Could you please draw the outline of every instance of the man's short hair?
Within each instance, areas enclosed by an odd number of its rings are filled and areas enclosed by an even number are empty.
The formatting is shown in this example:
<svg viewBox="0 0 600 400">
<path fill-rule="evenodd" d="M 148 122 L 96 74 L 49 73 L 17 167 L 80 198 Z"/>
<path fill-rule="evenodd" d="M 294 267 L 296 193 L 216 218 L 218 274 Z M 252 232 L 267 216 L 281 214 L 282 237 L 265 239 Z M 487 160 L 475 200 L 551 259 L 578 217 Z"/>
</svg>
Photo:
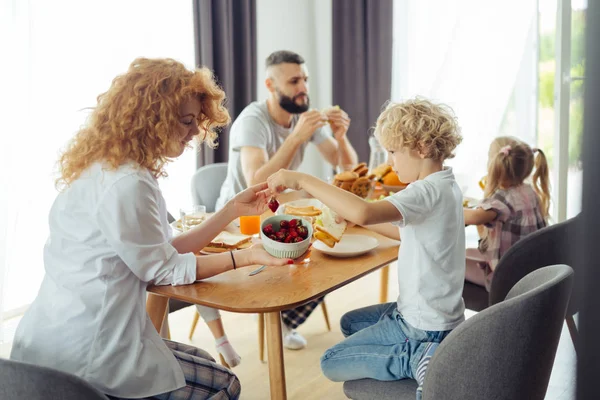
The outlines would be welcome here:
<svg viewBox="0 0 600 400">
<path fill-rule="evenodd" d="M 304 64 L 305 60 L 299 54 L 289 51 L 284 50 L 280 50 L 272 53 L 267 58 L 265 62 L 265 68 L 268 69 L 269 67 L 285 63 L 291 63 L 300 65 Z"/>
</svg>

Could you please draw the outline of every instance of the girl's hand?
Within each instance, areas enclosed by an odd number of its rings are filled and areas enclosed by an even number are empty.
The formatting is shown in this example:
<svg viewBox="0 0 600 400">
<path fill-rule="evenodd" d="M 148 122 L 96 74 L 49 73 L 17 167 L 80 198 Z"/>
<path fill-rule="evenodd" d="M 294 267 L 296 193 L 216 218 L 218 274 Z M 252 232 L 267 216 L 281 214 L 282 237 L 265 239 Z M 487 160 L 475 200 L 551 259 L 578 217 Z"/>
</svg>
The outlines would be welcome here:
<svg viewBox="0 0 600 400">
<path fill-rule="evenodd" d="M 289 188 L 289 189 L 298 190 L 302 188 L 299 181 L 302 174 L 297 172 L 282 169 L 270 176 L 267 180 L 268 186 L 270 190 L 274 193 L 279 193 Z"/>
<path fill-rule="evenodd" d="M 262 215 L 267 209 L 267 204 L 273 193 L 271 191 L 268 187 L 268 183 L 264 182 L 253 186 L 239 193 L 233 198 L 229 202 L 235 211 L 235 216 L 256 215 Z"/>
</svg>

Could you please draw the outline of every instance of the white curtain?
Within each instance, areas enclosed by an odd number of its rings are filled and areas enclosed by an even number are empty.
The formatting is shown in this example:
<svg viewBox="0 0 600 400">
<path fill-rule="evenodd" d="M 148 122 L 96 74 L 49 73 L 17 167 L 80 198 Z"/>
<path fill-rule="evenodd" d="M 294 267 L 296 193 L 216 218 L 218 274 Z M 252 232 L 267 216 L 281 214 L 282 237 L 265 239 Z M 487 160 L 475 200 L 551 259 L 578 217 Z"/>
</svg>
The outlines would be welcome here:
<svg viewBox="0 0 600 400">
<path fill-rule="evenodd" d="M 394 4 L 394 31 L 393 100 L 399 100 L 421 95 L 450 105 L 458 116 L 464 139 L 458 149 L 456 158 L 448 163 L 454 167 L 459 182 L 468 195 L 481 197 L 477 182 L 485 174 L 488 148 L 494 136 L 508 134 L 521 137 L 534 145 L 536 133 L 537 79 L 537 4 L 535 0 L 482 1 L 478 0 L 397 0 Z"/>
<path fill-rule="evenodd" d="M 85 108 L 94 106 L 96 96 L 107 90 L 113 78 L 126 70 L 135 57 L 172 57 L 193 68 L 194 58 L 192 3 L 187 0 L 170 1 L 146 0 L 112 0 L 97 2 L 69 0 L 2 0 L 2 74 L 5 87 L 0 92 L 3 115 L 1 157 L 0 240 L 0 316 L 6 317 L 22 312 L 35 296 L 44 273 L 42 255 L 43 247 L 48 235 L 47 216 L 55 196 L 56 160 L 61 149 L 84 122 L 88 112 Z M 169 178 L 160 182 L 171 212 L 191 204 L 189 183 L 195 167 L 195 155 L 191 150 L 168 167 Z"/>
</svg>

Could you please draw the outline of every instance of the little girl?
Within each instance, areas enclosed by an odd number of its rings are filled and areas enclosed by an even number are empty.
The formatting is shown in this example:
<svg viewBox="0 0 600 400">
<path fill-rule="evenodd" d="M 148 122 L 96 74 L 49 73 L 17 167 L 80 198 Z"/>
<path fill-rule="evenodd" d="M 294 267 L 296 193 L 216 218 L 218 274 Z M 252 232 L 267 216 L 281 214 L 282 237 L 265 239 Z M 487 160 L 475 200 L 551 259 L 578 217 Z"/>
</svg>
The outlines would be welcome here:
<svg viewBox="0 0 600 400">
<path fill-rule="evenodd" d="M 478 225 L 480 239 L 478 249 L 467 249 L 466 280 L 485 287 L 489 292 L 494 271 L 499 260 L 508 249 L 525 236 L 546 226 L 550 199 L 548 164 L 544 154 L 540 149 L 532 148 L 515 137 L 498 137 L 492 143 L 489 150 L 488 173 L 483 202 L 475 209 L 464 209 L 465 225 Z M 532 178 L 533 186 L 525 182 L 535 168 Z"/>
</svg>

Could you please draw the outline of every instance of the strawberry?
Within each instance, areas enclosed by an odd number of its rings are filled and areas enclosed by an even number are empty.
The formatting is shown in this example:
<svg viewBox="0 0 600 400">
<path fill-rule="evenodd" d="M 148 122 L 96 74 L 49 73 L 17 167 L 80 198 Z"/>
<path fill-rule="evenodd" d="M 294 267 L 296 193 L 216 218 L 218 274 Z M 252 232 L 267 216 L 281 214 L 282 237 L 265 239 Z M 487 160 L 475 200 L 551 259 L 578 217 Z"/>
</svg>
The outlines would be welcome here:
<svg viewBox="0 0 600 400">
<path fill-rule="evenodd" d="M 289 234 L 284 240 L 284 243 L 291 243 L 293 239 Z"/>
<path fill-rule="evenodd" d="M 290 229 L 295 227 L 299 225 L 298 224 L 299 220 L 295 219 L 293 219 L 289 221 L 289 225 Z"/>
<path fill-rule="evenodd" d="M 276 212 L 279 206 L 279 204 L 275 197 L 272 197 L 269 202 L 268 205 L 269 209 L 274 213 Z"/>
<path fill-rule="evenodd" d="M 263 229 L 263 233 L 268 236 L 274 233 L 273 227 L 272 224 L 267 224 Z"/>
<path fill-rule="evenodd" d="M 287 229 L 289 226 L 289 221 L 285 220 L 281 220 L 280 223 L 280 227 L 284 229 Z"/>
<path fill-rule="evenodd" d="M 275 235 L 277 239 L 277 241 L 283 242 L 285 239 L 287 235 L 286 232 L 278 231 Z"/>
<path fill-rule="evenodd" d="M 296 230 L 298 234 L 301 238 L 306 239 L 308 235 L 308 229 L 304 226 L 298 226 Z"/>
<path fill-rule="evenodd" d="M 298 243 L 303 241 L 304 239 L 301 237 L 296 237 L 293 239 L 293 243 Z"/>
</svg>

